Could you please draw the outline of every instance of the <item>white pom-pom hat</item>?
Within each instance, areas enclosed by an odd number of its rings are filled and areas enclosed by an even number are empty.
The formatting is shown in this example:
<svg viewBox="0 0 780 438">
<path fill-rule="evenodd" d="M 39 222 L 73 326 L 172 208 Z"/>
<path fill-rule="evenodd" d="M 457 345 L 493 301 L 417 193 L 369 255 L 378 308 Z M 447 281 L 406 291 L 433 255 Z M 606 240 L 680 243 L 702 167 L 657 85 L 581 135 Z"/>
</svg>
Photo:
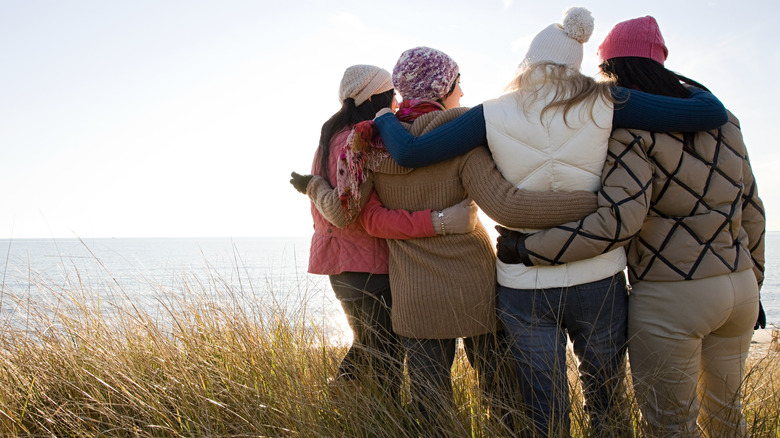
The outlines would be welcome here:
<svg viewBox="0 0 780 438">
<path fill-rule="evenodd" d="M 594 31 L 594 20 L 589 10 L 581 7 L 570 7 L 564 14 L 563 24 L 552 24 L 535 36 L 520 66 L 521 69 L 540 62 L 549 62 L 564 65 L 575 70 L 580 70 L 583 57 L 583 44 L 588 41 Z"/>
</svg>

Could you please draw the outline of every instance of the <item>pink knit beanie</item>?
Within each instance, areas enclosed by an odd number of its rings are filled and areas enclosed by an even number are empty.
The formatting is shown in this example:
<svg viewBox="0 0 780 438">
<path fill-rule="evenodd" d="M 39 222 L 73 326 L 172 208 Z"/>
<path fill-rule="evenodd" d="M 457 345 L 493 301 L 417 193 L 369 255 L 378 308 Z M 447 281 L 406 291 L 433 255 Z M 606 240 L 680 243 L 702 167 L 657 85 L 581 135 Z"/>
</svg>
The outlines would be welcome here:
<svg viewBox="0 0 780 438">
<path fill-rule="evenodd" d="M 652 59 L 663 65 L 668 55 L 668 51 L 656 20 L 651 16 L 646 16 L 619 23 L 609 32 L 596 52 L 601 62 L 618 57 L 639 57 Z"/>
<path fill-rule="evenodd" d="M 393 70 L 392 78 L 395 88 L 404 100 L 416 99 L 437 100 L 444 98 L 449 93 L 459 74 L 459 69 L 457 63 L 445 53 L 428 47 L 416 47 L 402 52 Z"/>
</svg>

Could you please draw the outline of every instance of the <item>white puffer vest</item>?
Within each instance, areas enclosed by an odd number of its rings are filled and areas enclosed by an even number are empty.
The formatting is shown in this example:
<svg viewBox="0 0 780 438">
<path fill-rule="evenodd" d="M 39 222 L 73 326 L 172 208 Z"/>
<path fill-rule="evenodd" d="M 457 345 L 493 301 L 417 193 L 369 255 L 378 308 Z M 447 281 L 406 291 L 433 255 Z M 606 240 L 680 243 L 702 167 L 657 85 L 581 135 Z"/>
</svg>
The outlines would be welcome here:
<svg viewBox="0 0 780 438">
<path fill-rule="evenodd" d="M 529 93 L 520 90 L 483 103 L 488 143 L 497 166 L 507 180 L 514 183 L 519 188 L 538 191 L 598 190 L 612 124 L 613 106 L 611 102 L 599 99 L 594 106 L 591 114 L 590 105 L 579 104 L 569 110 L 565 124 L 562 109 L 550 110 L 540 119 L 541 110 L 551 98 L 552 90 L 541 89 L 535 101 L 526 103 L 525 109 L 518 103 L 527 99 Z M 623 247 L 593 258 L 561 265 L 528 267 L 521 264 L 507 264 L 497 261 L 497 282 L 504 286 L 517 289 L 537 289 L 565 287 L 601 280 L 622 271 L 627 264 Z M 523 229 L 519 231 L 531 232 L 536 230 Z"/>
</svg>

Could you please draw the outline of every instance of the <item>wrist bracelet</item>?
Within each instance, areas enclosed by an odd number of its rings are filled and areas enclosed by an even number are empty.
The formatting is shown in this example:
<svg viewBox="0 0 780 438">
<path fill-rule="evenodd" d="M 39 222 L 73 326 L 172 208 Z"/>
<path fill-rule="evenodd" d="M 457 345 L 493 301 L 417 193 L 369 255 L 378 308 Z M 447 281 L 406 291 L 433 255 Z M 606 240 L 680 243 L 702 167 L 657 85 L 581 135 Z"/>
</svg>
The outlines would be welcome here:
<svg viewBox="0 0 780 438">
<path fill-rule="evenodd" d="M 444 212 L 439 210 L 438 215 L 439 220 L 440 218 L 441 235 L 446 235 L 445 225 L 444 220 Z"/>
</svg>

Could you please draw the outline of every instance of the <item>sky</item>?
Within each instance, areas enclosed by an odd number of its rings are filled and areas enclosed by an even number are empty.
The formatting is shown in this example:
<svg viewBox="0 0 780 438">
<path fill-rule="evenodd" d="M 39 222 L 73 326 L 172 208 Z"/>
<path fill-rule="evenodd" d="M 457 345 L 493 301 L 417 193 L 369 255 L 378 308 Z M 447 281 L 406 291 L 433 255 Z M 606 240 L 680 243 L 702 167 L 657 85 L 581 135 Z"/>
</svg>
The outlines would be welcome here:
<svg viewBox="0 0 780 438">
<path fill-rule="evenodd" d="M 313 231 L 308 199 L 289 186 L 289 172 L 308 173 L 323 122 L 339 109 L 338 85 L 346 66 L 373 63 L 390 71 L 403 50 L 424 44 L 452 55 L 460 67 L 464 107 L 501 95 L 534 35 L 551 23 L 559 22 L 568 6 L 584 6 L 593 12 L 596 30 L 584 49 L 583 73 L 597 76 L 596 49 L 610 28 L 620 21 L 650 14 L 657 19 L 670 52 L 665 67 L 703 83 L 739 118 L 768 219 L 767 230 L 780 232 L 780 149 L 774 141 L 780 91 L 774 78 L 780 70 L 780 46 L 774 29 L 780 6 L 775 0 L 745 1 L 656 0 L 652 2 L 479 0 L 351 1 L 146 0 L 118 1 L 0 0 L 0 238 L 200 237 L 305 236 Z"/>
</svg>

